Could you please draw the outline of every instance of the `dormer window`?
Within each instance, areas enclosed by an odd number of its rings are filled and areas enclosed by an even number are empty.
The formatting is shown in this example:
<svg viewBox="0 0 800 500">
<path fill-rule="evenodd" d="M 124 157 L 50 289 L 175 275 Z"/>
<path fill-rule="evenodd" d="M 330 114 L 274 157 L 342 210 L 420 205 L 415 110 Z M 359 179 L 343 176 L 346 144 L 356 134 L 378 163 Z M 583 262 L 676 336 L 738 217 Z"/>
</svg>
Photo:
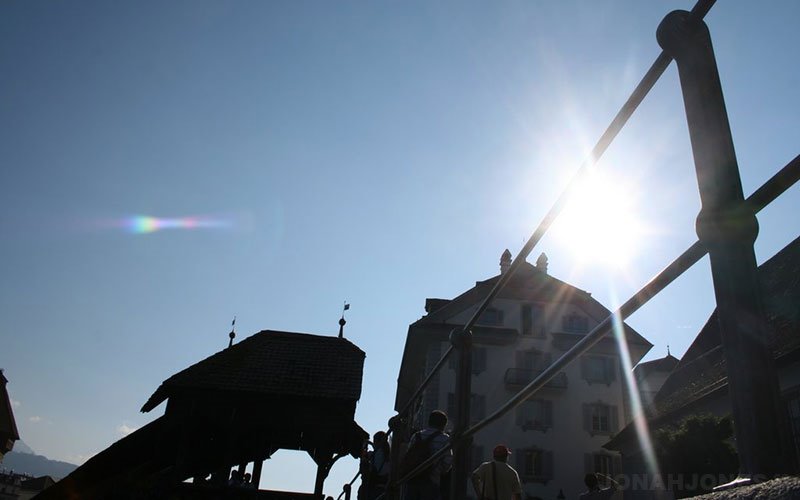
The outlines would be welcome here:
<svg viewBox="0 0 800 500">
<path fill-rule="evenodd" d="M 588 333 L 588 318 L 578 314 L 571 314 L 563 317 L 562 320 L 562 326 L 564 331 L 568 333 Z"/>
<path fill-rule="evenodd" d="M 485 310 L 478 319 L 477 324 L 481 325 L 494 326 L 500 326 L 503 324 L 504 316 L 502 310 L 490 307 Z"/>
</svg>

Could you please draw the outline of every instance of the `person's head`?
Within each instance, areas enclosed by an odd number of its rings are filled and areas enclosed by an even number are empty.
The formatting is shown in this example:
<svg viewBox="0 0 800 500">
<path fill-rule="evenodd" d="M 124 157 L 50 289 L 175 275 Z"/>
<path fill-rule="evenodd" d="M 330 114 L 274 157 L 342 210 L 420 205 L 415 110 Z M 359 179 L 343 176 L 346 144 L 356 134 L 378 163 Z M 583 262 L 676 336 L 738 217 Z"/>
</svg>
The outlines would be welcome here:
<svg viewBox="0 0 800 500">
<path fill-rule="evenodd" d="M 244 482 L 245 482 L 249 483 L 251 480 L 251 474 L 249 473 L 245 473 L 244 476 Z"/>
<path fill-rule="evenodd" d="M 597 476 L 593 473 L 587 473 L 584 478 L 584 481 L 588 489 L 593 490 L 597 488 L 598 488 L 598 481 Z"/>
<path fill-rule="evenodd" d="M 383 443 L 387 441 L 387 436 L 386 432 L 382 431 L 377 431 L 373 436 L 373 440 L 375 445 L 378 445 Z"/>
<path fill-rule="evenodd" d="M 447 424 L 448 420 L 447 414 L 440 410 L 435 410 L 431 412 L 428 420 L 428 424 L 433 428 L 442 431 L 444 430 Z"/>
<path fill-rule="evenodd" d="M 493 458 L 498 461 L 507 462 L 508 457 L 511 453 L 511 450 L 507 446 L 503 444 L 499 444 L 494 448 L 493 453 Z"/>
</svg>

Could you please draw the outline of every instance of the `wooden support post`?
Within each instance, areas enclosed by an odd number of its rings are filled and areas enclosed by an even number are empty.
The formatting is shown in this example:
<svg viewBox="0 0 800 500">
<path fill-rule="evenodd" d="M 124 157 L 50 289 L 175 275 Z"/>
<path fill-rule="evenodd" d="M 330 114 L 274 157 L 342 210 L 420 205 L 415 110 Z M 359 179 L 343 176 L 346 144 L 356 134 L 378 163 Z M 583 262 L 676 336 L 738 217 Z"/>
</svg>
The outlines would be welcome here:
<svg viewBox="0 0 800 500">
<path fill-rule="evenodd" d="M 259 489 L 263 465 L 263 460 L 254 460 L 252 476 L 252 481 L 256 488 Z"/>
<path fill-rule="evenodd" d="M 327 477 L 333 462 L 333 453 L 327 452 L 322 452 L 318 455 L 316 450 L 314 453 L 314 459 L 317 464 L 317 470 L 315 484 L 314 494 L 319 497 L 322 497 L 324 482 Z"/>
</svg>

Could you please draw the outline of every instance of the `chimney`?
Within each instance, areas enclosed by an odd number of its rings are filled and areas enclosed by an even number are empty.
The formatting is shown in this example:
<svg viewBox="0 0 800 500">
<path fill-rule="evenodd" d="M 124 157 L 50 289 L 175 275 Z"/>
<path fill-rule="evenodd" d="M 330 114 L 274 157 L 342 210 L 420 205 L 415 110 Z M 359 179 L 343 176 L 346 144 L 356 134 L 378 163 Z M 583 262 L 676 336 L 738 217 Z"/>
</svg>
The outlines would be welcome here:
<svg viewBox="0 0 800 500">
<path fill-rule="evenodd" d="M 538 258 L 536 262 L 536 268 L 542 272 L 546 274 L 547 274 L 548 268 L 548 259 L 545 253 L 543 252 Z"/>
<path fill-rule="evenodd" d="M 501 256 L 500 263 L 500 273 L 504 275 L 509 268 L 512 261 L 512 257 L 510 251 L 506 248 Z"/>
</svg>

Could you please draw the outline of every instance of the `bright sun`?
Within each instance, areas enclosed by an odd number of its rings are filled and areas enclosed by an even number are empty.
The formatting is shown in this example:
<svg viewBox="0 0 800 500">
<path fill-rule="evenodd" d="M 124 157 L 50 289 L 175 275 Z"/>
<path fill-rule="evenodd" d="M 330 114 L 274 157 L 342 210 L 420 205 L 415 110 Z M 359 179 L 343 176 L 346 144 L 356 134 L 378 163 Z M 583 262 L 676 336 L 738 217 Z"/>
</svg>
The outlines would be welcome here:
<svg viewBox="0 0 800 500">
<path fill-rule="evenodd" d="M 606 177 L 596 170 L 587 175 L 582 183 L 575 189 L 561 214 L 552 227 L 553 233 L 559 243 L 568 250 L 580 264 L 597 264 L 617 268 L 626 268 L 640 247 L 642 238 L 645 237 L 642 224 L 637 216 L 633 188 L 618 180 Z"/>
</svg>

